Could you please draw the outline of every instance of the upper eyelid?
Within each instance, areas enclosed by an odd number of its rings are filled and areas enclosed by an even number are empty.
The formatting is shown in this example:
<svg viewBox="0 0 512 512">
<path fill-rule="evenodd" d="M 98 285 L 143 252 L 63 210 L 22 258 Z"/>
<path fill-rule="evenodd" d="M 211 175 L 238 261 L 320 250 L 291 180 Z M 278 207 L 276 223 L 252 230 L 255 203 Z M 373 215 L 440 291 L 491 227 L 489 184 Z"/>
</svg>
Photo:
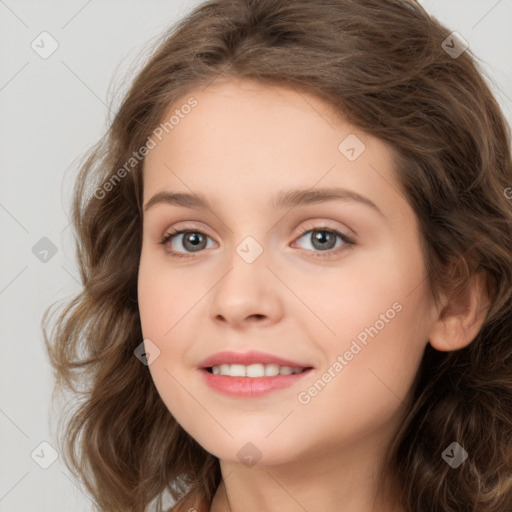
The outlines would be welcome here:
<svg viewBox="0 0 512 512">
<path fill-rule="evenodd" d="M 354 230 L 344 225 L 344 228 L 328 225 L 330 221 L 320 220 L 316 221 L 305 221 L 300 223 L 300 235 L 301 235 L 308 230 L 318 230 L 322 229 L 338 231 L 343 233 L 343 229 L 345 229 L 351 233 L 346 233 L 346 236 L 357 236 Z M 174 225 L 163 230 L 163 235 L 170 233 L 172 231 L 188 231 L 192 232 L 196 231 L 201 232 L 214 239 L 214 237 L 208 233 L 208 229 L 192 224 L 185 224 L 183 227 Z"/>
</svg>

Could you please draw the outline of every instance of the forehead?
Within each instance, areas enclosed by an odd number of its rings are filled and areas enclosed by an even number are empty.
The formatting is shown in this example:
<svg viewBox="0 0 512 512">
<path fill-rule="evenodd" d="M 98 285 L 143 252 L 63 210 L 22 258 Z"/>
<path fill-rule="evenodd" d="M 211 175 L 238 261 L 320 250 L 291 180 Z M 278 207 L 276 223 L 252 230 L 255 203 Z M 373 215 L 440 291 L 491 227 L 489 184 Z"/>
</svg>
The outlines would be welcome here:
<svg viewBox="0 0 512 512">
<path fill-rule="evenodd" d="M 170 106 L 162 121 L 175 117 L 172 127 L 161 135 L 161 139 L 144 159 L 144 201 L 160 190 L 196 191 L 218 200 L 243 203 L 250 200 L 270 200 L 273 191 L 299 187 L 307 188 L 332 186 L 352 189 L 363 195 L 380 197 L 380 202 L 396 199 L 396 188 L 389 185 L 395 181 L 392 152 L 385 143 L 351 126 L 325 101 L 313 95 L 280 86 L 267 86 L 253 81 L 238 80 L 219 82 L 194 89 Z M 192 100 L 196 103 L 193 108 L 182 108 Z M 357 158 L 349 152 L 352 145 Z"/>
</svg>

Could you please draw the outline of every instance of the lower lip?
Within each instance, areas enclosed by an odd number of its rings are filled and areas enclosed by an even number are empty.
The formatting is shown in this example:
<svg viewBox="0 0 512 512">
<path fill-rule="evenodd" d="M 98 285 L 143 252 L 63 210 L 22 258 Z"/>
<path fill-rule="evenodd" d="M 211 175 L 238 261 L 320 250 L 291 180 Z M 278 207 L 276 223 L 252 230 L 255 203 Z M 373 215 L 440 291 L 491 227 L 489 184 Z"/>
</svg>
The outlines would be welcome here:
<svg viewBox="0 0 512 512">
<path fill-rule="evenodd" d="M 254 397 L 263 395 L 273 391 L 292 386 L 298 382 L 312 371 L 312 369 L 308 369 L 296 374 L 257 378 L 249 377 L 233 377 L 213 374 L 202 368 L 201 372 L 207 384 L 213 389 L 227 395 L 241 397 Z"/>
</svg>

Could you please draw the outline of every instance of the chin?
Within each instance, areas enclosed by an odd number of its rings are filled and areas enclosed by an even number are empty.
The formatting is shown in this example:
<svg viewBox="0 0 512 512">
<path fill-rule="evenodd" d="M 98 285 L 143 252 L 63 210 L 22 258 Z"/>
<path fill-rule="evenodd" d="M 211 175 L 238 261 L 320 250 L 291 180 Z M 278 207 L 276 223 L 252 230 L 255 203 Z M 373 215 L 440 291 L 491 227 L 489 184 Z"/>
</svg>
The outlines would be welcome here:
<svg viewBox="0 0 512 512">
<path fill-rule="evenodd" d="M 271 440 L 272 434 L 267 438 L 265 437 L 269 432 L 264 433 L 258 432 L 258 435 L 254 435 L 254 429 L 247 429 L 246 432 L 239 432 L 232 438 L 226 433 L 212 438 L 211 433 L 206 433 L 202 436 L 194 437 L 199 444 L 207 451 L 222 461 L 227 462 L 240 464 L 241 463 L 248 467 L 259 466 L 269 466 L 283 464 L 290 462 L 296 459 L 299 453 L 304 447 L 304 443 L 298 437 L 295 441 L 287 435 L 288 444 L 283 445 L 283 439 L 278 436 Z"/>
</svg>

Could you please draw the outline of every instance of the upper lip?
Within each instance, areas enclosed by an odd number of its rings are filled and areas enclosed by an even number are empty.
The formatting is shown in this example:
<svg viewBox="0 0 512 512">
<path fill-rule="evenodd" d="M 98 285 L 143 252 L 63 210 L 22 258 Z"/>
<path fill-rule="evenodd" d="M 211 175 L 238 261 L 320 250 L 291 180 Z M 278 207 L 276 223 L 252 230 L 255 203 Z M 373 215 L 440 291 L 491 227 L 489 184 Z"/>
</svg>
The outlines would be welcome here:
<svg viewBox="0 0 512 512">
<path fill-rule="evenodd" d="M 267 353 L 257 351 L 253 351 L 241 353 L 227 351 L 223 351 L 213 355 L 200 362 L 198 366 L 200 368 L 208 368 L 224 364 L 240 364 L 246 366 L 252 364 L 276 364 L 280 366 L 288 366 L 292 368 L 310 368 L 311 365 L 301 363 L 290 360 Z"/>
</svg>

